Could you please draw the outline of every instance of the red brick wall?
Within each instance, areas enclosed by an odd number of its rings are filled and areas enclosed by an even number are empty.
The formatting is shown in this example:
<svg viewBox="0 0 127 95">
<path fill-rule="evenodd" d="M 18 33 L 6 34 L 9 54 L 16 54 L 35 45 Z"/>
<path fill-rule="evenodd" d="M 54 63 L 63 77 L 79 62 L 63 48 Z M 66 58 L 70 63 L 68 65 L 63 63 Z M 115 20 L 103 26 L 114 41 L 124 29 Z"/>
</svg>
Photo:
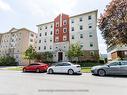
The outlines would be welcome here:
<svg viewBox="0 0 127 95">
<path fill-rule="evenodd" d="M 63 36 L 66 35 L 67 36 L 67 40 L 65 41 L 69 41 L 69 16 L 64 14 L 57 16 L 54 20 L 54 41 L 56 44 L 55 39 L 57 37 L 59 37 L 59 41 L 57 42 L 63 42 Z M 67 28 L 67 32 L 65 34 L 63 31 L 64 28 Z M 67 22 L 67 23 L 65 26 L 63 23 L 64 20 L 68 21 Z M 56 34 L 56 30 L 58 29 L 59 30 L 59 34 Z M 62 20 L 61 21 L 63 22 L 60 22 L 60 19 L 62 15 Z M 57 28 L 56 23 L 59 23 L 59 25 Z M 62 26 L 60 26 L 60 23 L 62 23 Z"/>
</svg>

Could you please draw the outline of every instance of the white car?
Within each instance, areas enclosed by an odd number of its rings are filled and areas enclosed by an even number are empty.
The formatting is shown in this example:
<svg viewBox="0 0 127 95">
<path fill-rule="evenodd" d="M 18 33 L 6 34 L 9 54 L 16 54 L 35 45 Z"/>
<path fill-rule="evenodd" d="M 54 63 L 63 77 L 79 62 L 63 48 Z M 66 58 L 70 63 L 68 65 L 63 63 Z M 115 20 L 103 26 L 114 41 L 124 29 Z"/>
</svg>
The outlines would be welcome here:
<svg viewBox="0 0 127 95">
<path fill-rule="evenodd" d="M 68 73 L 70 75 L 75 74 L 73 73 L 81 74 L 80 70 L 81 72 L 81 68 L 80 65 L 76 65 L 71 63 L 72 62 L 60 62 L 58 63 L 54 64 L 56 65 L 50 66 L 47 70 L 48 75 L 49 74 L 56 73 Z"/>
</svg>

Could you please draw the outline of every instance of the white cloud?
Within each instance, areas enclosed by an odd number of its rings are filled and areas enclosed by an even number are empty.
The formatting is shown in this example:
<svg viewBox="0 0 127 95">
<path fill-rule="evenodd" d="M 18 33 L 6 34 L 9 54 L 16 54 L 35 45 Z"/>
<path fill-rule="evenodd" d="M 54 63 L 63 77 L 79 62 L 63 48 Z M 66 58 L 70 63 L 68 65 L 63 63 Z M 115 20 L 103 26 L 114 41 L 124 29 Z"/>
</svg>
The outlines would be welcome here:
<svg viewBox="0 0 127 95">
<path fill-rule="evenodd" d="M 9 4 L 5 2 L 4 2 L 1 0 L 0 1 L 0 10 L 5 11 L 11 11 L 12 10 Z"/>
</svg>

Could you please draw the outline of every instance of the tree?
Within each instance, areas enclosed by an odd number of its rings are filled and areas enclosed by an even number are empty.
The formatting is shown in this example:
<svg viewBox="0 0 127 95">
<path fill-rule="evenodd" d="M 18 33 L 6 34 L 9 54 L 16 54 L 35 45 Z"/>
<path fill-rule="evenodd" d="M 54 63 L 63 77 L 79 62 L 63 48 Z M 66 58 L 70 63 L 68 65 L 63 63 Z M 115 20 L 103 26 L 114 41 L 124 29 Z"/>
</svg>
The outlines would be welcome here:
<svg viewBox="0 0 127 95">
<path fill-rule="evenodd" d="M 36 58 L 38 60 L 44 62 L 52 62 L 53 60 L 53 54 L 50 52 L 44 52 L 42 53 L 37 53 Z"/>
<path fill-rule="evenodd" d="M 102 31 L 102 35 L 105 40 L 106 40 L 106 44 L 109 46 L 120 45 L 127 44 L 127 0 L 112 0 L 108 6 L 106 8 L 103 14 L 101 14 L 99 21 L 99 25 L 98 25 L 100 30 Z"/>
<path fill-rule="evenodd" d="M 81 49 L 80 45 L 76 43 L 77 44 L 72 44 L 69 49 L 67 53 L 68 58 L 72 60 L 73 58 L 77 58 L 76 64 L 78 60 L 79 62 L 79 57 L 83 56 L 83 51 Z"/>
<path fill-rule="evenodd" d="M 29 60 L 29 65 L 31 62 L 31 60 L 35 59 L 37 53 L 36 53 L 35 49 L 31 46 L 25 51 L 25 57 L 24 58 Z"/>
</svg>

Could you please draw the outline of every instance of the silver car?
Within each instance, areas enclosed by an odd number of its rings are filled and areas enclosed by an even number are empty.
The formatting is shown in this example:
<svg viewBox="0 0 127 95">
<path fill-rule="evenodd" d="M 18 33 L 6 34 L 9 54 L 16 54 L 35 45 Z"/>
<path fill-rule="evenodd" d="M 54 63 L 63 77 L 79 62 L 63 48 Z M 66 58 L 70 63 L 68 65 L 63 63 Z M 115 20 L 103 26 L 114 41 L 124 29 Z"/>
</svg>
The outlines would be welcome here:
<svg viewBox="0 0 127 95">
<path fill-rule="evenodd" d="M 96 66 L 92 67 L 91 70 L 92 74 L 95 74 L 100 76 L 111 75 L 127 75 L 127 61 L 114 61 L 107 64 L 98 66 Z"/>
</svg>

